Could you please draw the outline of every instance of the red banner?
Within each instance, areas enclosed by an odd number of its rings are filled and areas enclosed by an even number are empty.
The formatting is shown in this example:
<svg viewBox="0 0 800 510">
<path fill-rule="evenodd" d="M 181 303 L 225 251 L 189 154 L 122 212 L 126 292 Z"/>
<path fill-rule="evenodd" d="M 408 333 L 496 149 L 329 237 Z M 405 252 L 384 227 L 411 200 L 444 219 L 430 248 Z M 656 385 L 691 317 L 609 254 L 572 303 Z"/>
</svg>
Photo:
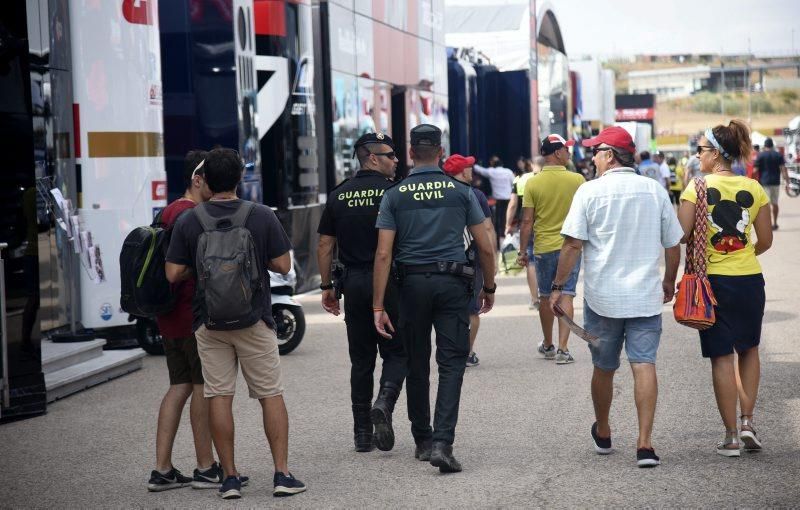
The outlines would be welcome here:
<svg viewBox="0 0 800 510">
<path fill-rule="evenodd" d="M 654 108 L 623 108 L 621 109 L 616 109 L 615 118 L 616 121 L 629 121 L 654 120 Z"/>
</svg>

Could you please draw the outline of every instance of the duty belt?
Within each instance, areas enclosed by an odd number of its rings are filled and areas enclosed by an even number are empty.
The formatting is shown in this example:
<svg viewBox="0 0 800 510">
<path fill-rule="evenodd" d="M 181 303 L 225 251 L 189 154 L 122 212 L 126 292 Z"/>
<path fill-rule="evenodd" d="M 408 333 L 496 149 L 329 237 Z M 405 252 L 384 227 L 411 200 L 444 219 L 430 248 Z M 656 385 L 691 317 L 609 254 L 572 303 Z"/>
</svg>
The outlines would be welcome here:
<svg viewBox="0 0 800 510">
<path fill-rule="evenodd" d="M 450 261 L 442 261 L 428 264 L 416 265 L 398 265 L 398 272 L 401 276 L 415 274 L 449 274 L 466 278 L 473 278 L 475 274 L 475 269 L 467 264 Z"/>
</svg>

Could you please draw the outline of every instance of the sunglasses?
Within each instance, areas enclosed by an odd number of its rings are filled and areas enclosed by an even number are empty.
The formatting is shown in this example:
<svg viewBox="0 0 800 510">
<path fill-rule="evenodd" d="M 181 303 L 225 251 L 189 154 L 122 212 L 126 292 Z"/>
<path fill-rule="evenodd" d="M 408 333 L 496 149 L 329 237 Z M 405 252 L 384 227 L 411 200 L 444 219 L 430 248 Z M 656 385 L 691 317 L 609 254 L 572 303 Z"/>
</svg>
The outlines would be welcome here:
<svg viewBox="0 0 800 510">
<path fill-rule="evenodd" d="M 704 149 L 711 150 L 716 150 L 716 148 L 711 146 L 699 145 L 697 147 L 697 154 L 700 155 L 703 151 Z"/>
<path fill-rule="evenodd" d="M 610 147 L 595 147 L 592 149 L 593 155 L 597 155 L 602 152 L 608 151 L 612 151 L 614 149 Z"/>
<path fill-rule="evenodd" d="M 390 151 L 386 152 L 381 152 L 383 153 L 377 152 L 370 152 L 371 155 L 382 156 L 384 156 L 390 159 L 394 159 L 395 157 L 395 151 Z"/>
</svg>

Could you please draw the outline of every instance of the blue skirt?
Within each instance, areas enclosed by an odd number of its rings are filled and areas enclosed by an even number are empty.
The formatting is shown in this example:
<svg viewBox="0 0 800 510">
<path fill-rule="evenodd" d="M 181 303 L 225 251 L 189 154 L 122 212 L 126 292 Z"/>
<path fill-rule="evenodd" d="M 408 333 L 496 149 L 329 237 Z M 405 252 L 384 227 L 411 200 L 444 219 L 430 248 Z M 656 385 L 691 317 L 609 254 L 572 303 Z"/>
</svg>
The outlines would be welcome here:
<svg viewBox="0 0 800 510">
<path fill-rule="evenodd" d="M 762 321 L 765 308 L 765 285 L 762 273 L 757 275 L 735 276 L 709 275 L 712 290 L 718 303 L 715 308 L 716 322 L 711 328 L 700 332 L 702 357 L 712 358 L 731 354 L 735 351 L 741 353 L 760 344 Z"/>
</svg>

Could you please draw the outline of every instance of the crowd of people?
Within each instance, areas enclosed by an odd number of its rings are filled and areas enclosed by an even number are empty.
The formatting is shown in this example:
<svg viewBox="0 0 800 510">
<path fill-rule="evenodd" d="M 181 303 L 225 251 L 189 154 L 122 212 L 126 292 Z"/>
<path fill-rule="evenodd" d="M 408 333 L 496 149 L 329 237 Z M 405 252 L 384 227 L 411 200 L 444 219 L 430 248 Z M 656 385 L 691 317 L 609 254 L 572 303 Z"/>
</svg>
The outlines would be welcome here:
<svg viewBox="0 0 800 510">
<path fill-rule="evenodd" d="M 599 338 L 588 345 L 593 367 L 591 391 L 595 417 L 588 433 L 597 454 L 612 453 L 610 412 L 614 391 L 613 382 L 623 347 L 632 371 L 639 429 L 635 462 L 642 468 L 661 464 L 651 440 L 658 393 L 655 365 L 662 331 L 662 306 L 674 299 L 682 245 L 692 239 L 697 207 L 708 211 L 704 261 L 715 300 L 716 323 L 699 333 L 703 357 L 710 358 L 714 391 L 726 434 L 715 450 L 726 457 L 762 448 L 753 423 L 759 383 L 759 346 L 765 302 L 764 282 L 757 257 L 771 246 L 777 208 L 773 188 L 785 170 L 767 152 L 754 159 L 761 183 L 734 171 L 735 161 L 749 160 L 752 147 L 748 127 L 736 120 L 708 129 L 699 140 L 695 157 L 679 162 L 671 155 L 639 153 L 628 132 L 612 126 L 581 142 L 592 153 L 593 174 L 577 173 L 570 160 L 573 143 L 554 133 L 541 140 L 538 159 L 519 163 L 517 175 L 494 157 L 487 168 L 477 165 L 474 156 L 444 153 L 441 130 L 425 123 L 411 129 L 409 154 L 414 166 L 407 178 L 395 181 L 398 160 L 393 140 L 383 132 L 363 135 L 354 147 L 361 170 L 330 192 L 318 229 L 321 306 L 333 316 L 344 312 L 351 369 L 350 388 L 355 451 L 392 450 L 395 444 L 394 409 L 405 382 L 414 456 L 448 474 L 463 470 L 453 451 L 465 368 L 480 364 L 474 347 L 481 316 L 491 310 L 495 302 L 498 242 L 519 229 L 518 263 L 526 268 L 532 308 L 538 307 L 543 336 L 536 349 L 543 358 L 565 366 L 576 361 L 568 345 L 579 276 L 582 270 L 584 329 Z M 252 398 L 259 401 L 275 469 L 273 485 L 274 496 L 291 496 L 307 489 L 288 467 L 288 423 L 266 269 L 284 274 L 290 270 L 290 241 L 271 209 L 236 197 L 244 165 L 236 150 L 190 151 L 186 159 L 184 196 L 167 207 L 162 219 L 171 229 L 165 276 L 174 284 L 178 303 L 170 315 L 159 317 L 171 384 L 159 409 L 155 466 L 147 487 L 151 492 L 182 487 L 217 488 L 222 498 L 238 498 L 249 479 L 235 467 L 232 399 L 240 366 Z M 172 466 L 171 453 L 182 410 L 188 398 L 198 465 L 191 478 Z M 439 376 L 433 416 L 429 394 L 433 332 Z M 472 184 L 477 175 L 492 183 L 490 199 Z M 372 382 L 379 355 L 382 367 L 377 397 Z"/>
</svg>

